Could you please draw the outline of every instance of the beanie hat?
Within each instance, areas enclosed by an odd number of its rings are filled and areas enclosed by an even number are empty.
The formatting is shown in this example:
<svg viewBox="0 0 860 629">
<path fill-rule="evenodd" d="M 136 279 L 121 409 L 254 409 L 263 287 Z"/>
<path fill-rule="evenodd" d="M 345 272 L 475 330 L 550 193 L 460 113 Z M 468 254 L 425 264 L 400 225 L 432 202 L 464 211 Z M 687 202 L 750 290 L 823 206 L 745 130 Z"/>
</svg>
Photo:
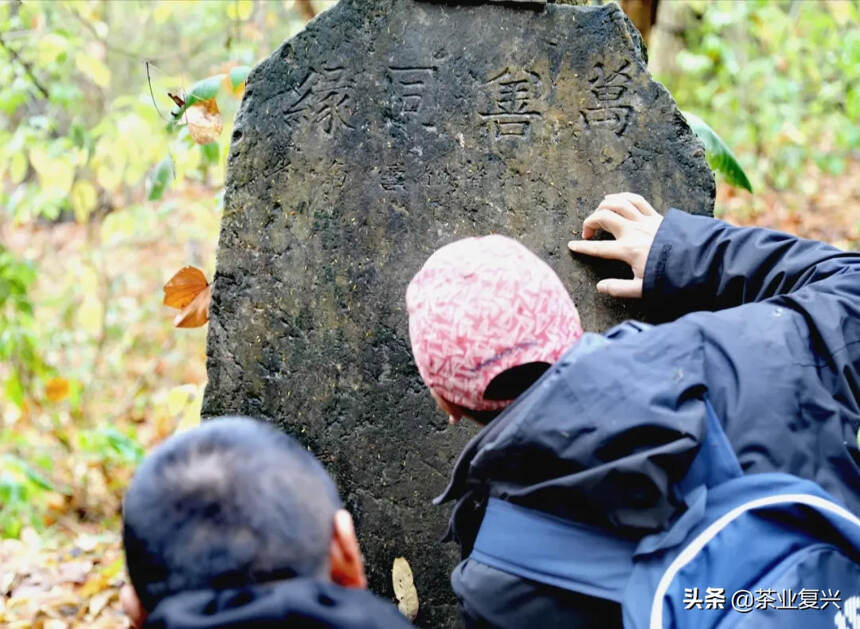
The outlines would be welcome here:
<svg viewBox="0 0 860 629">
<path fill-rule="evenodd" d="M 409 284 L 406 295 L 412 351 L 422 379 L 431 390 L 449 402 L 474 410 L 495 410 L 505 407 L 510 401 L 484 399 L 484 393 L 493 379 L 507 369 L 532 362 L 554 363 L 583 333 L 578 313 L 570 296 L 558 277 L 546 263 L 519 242 L 500 234 L 463 239 L 442 247 L 431 255 Z"/>
</svg>

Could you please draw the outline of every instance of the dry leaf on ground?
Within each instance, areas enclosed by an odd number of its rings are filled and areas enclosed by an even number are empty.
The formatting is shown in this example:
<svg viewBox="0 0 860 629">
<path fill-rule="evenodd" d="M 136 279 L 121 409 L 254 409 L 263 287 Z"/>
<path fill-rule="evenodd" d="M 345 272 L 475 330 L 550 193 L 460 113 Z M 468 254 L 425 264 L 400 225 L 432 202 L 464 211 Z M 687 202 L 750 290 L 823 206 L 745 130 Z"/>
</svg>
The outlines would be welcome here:
<svg viewBox="0 0 860 629">
<path fill-rule="evenodd" d="M 417 592 L 414 583 L 412 571 L 407 560 L 403 557 L 399 557 L 394 560 L 392 571 L 392 577 L 393 587 L 398 603 L 398 609 L 411 621 L 415 619 L 418 613 L 419 603 Z"/>
<path fill-rule="evenodd" d="M 119 589 L 124 584 L 123 561 L 120 537 L 117 532 L 102 532 L 92 528 L 92 532 L 70 536 L 64 534 L 47 543 L 38 539 L 25 541 L 6 539 L 0 540 L 0 627 L 80 628 L 85 627 L 128 628 L 128 620 L 121 611 L 118 597 Z"/>
</svg>

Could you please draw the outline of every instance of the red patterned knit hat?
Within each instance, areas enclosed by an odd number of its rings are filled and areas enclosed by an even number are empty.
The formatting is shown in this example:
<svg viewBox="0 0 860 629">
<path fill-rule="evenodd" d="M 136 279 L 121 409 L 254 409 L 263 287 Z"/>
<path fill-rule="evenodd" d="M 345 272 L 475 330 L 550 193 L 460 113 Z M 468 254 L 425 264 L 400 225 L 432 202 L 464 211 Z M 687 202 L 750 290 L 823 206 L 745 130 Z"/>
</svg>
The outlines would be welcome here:
<svg viewBox="0 0 860 629">
<path fill-rule="evenodd" d="M 495 410 L 505 407 L 510 401 L 484 399 L 483 395 L 491 381 L 500 373 L 515 366 L 538 361 L 553 364 L 584 332 L 574 303 L 558 277 L 548 265 L 517 241 L 500 235 L 464 239 L 444 246 L 431 255 L 409 284 L 406 295 L 410 337 L 414 358 L 425 384 L 445 400 L 473 410 Z"/>
</svg>

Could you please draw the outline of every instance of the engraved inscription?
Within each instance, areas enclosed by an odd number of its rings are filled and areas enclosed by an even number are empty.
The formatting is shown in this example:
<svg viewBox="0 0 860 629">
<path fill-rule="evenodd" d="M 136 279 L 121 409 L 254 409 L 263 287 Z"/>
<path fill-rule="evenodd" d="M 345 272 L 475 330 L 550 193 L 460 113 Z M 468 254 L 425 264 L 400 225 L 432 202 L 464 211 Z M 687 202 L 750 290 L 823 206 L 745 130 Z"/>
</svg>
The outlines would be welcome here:
<svg viewBox="0 0 860 629">
<path fill-rule="evenodd" d="M 413 117 L 422 112 L 425 105 L 424 101 L 427 94 L 426 85 L 432 78 L 437 68 L 430 66 L 423 67 L 419 66 L 388 66 L 392 77 L 395 91 L 395 109 L 397 114 Z"/>
<path fill-rule="evenodd" d="M 626 157 L 622 162 L 622 166 L 626 165 L 633 170 L 640 170 L 646 167 L 648 163 L 654 160 L 655 154 L 653 151 L 642 148 L 639 143 L 635 143 L 629 150 Z"/>
<path fill-rule="evenodd" d="M 343 66 L 318 69 L 312 68 L 300 85 L 293 90 L 293 97 L 283 114 L 285 120 L 290 127 L 301 121 L 313 123 L 327 135 L 331 135 L 337 128 L 354 128 L 349 122 L 354 104 L 355 80 Z"/>
<path fill-rule="evenodd" d="M 581 113 L 586 127 L 593 125 L 607 128 L 618 135 L 622 135 L 628 125 L 632 107 L 623 103 L 622 98 L 627 89 L 627 83 L 631 78 L 627 71 L 630 65 L 630 61 L 625 61 L 617 70 L 607 72 L 602 63 L 597 63 L 587 78 L 590 85 L 590 91 L 596 106 L 583 109 Z"/>
<path fill-rule="evenodd" d="M 399 166 L 392 166 L 381 173 L 379 181 L 380 187 L 386 191 L 405 191 L 405 177 L 406 173 L 405 169 Z"/>
<path fill-rule="evenodd" d="M 507 68 L 503 72 L 489 80 L 485 85 L 493 94 L 489 111 L 478 113 L 485 120 L 493 123 L 495 130 L 495 138 L 512 137 L 529 138 L 531 121 L 542 116 L 533 103 L 539 96 L 540 77 L 537 73 L 526 71 L 516 73 Z"/>
</svg>

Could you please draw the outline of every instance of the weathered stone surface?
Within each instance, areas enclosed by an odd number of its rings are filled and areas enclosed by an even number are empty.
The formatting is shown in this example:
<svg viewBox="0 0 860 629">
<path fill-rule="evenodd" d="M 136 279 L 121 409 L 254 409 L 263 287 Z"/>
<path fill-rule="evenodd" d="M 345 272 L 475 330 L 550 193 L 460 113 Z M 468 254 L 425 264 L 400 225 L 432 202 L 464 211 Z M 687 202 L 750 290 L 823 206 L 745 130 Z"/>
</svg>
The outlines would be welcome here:
<svg viewBox="0 0 860 629">
<path fill-rule="evenodd" d="M 332 471 L 357 522 L 374 590 L 390 597 L 392 559 L 404 555 L 412 566 L 421 603 L 418 624 L 427 627 L 453 626 L 455 613 L 447 576 L 457 558 L 451 545 L 440 545 L 448 510 L 431 506 L 430 498 L 442 490 L 454 458 L 472 432 L 466 427 L 449 428 L 423 388 L 410 354 L 403 294 L 409 280 L 433 249 L 464 236 L 499 232 L 519 238 L 556 269 L 576 298 L 587 329 L 604 329 L 632 312 L 597 295 L 593 287 L 602 269 L 572 257 L 564 246 L 606 192 L 639 191 L 658 208 L 674 206 L 705 215 L 712 212 L 714 184 L 704 156 L 668 93 L 647 76 L 640 38 L 617 7 L 451 3 L 410 0 L 345 0 L 320 16 L 251 73 L 233 136 L 208 341 L 208 382 L 203 415 L 243 413 L 271 420 L 306 443 Z"/>
</svg>

